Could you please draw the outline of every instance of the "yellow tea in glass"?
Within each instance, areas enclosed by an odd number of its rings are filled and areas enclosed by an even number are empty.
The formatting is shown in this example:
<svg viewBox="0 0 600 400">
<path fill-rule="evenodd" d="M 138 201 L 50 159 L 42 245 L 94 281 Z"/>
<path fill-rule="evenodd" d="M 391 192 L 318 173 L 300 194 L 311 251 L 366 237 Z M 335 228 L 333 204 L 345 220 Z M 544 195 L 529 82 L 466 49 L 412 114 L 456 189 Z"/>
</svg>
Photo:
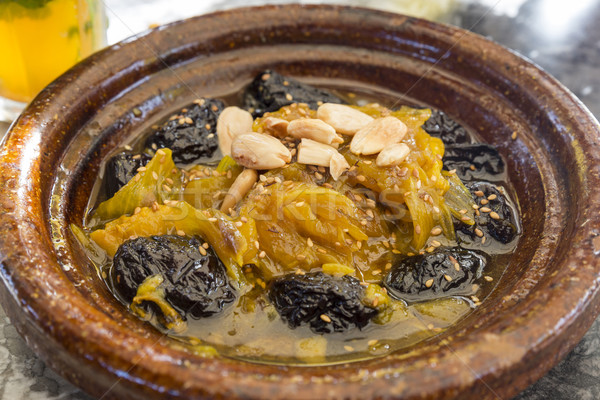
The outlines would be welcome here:
<svg viewBox="0 0 600 400">
<path fill-rule="evenodd" d="M 103 6 L 100 0 L 0 0 L 0 75 L 0 96 L 6 104 L 27 103 L 44 87 L 78 61 L 105 45 L 105 33 L 106 23 Z"/>
</svg>

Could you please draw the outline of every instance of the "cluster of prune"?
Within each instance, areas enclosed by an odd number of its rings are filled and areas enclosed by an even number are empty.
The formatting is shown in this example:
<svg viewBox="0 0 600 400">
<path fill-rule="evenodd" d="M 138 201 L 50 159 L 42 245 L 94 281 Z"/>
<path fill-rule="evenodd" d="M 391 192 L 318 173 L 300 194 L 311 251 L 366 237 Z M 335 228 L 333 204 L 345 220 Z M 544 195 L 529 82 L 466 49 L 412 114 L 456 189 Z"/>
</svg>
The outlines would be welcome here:
<svg viewBox="0 0 600 400">
<path fill-rule="evenodd" d="M 464 181 L 493 179 L 498 180 L 503 176 L 505 169 L 505 164 L 498 151 L 492 146 L 485 144 L 473 144 L 469 145 L 446 146 L 443 159 L 444 169 L 449 170 L 455 170 L 459 178 Z"/>
<path fill-rule="evenodd" d="M 270 112 L 278 110 L 282 107 L 295 103 L 306 103 L 312 109 L 317 109 L 319 104 L 326 103 L 343 103 L 342 100 L 328 91 L 314 87 L 284 76 L 271 70 L 266 70 L 256 76 L 250 84 L 245 92 L 244 101 L 245 108 L 253 110 L 253 116 L 261 116 L 266 112 Z"/>
<path fill-rule="evenodd" d="M 320 333 L 342 332 L 354 327 L 362 328 L 376 315 L 377 311 L 364 305 L 362 301 L 366 290 L 357 279 L 349 276 L 335 277 L 319 272 L 302 275 L 289 274 L 271 281 L 269 289 L 269 298 L 282 319 L 287 322 L 291 329 L 303 325 L 308 325 L 313 332 Z"/>
<path fill-rule="evenodd" d="M 154 149 L 167 148 L 171 149 L 174 162 L 179 165 L 204 162 L 211 159 L 218 148 L 218 139 L 216 135 L 216 126 L 218 117 L 224 108 L 224 103 L 217 99 L 203 99 L 202 102 L 197 102 L 189 106 L 185 112 L 179 113 L 177 118 L 171 119 L 157 131 L 149 136 L 145 143 L 146 147 Z"/>
<path fill-rule="evenodd" d="M 432 115 L 422 126 L 425 131 L 431 135 L 439 138 L 447 145 L 465 144 L 471 142 L 470 138 L 466 130 L 459 124 L 442 111 L 436 110 L 432 110 Z"/>
<path fill-rule="evenodd" d="M 421 301 L 424 297 L 431 299 L 453 295 L 468 294 L 472 292 L 472 285 L 476 279 L 480 278 L 487 261 L 485 257 L 478 252 L 457 248 L 439 248 L 435 252 L 406 257 L 397 262 L 383 280 L 383 284 L 390 295 L 398 299 L 409 301 Z"/>
<path fill-rule="evenodd" d="M 471 192 L 476 203 L 479 207 L 478 213 L 475 217 L 475 225 L 468 225 L 458 221 L 456 223 L 457 239 L 462 247 L 467 247 L 476 240 L 477 236 L 486 237 L 486 241 L 490 242 L 495 241 L 503 245 L 513 242 L 520 232 L 517 215 L 515 209 L 507 195 L 493 184 L 486 182 L 467 182 L 466 186 Z"/>
<path fill-rule="evenodd" d="M 131 302 L 135 296 L 139 285 L 147 278 L 158 274 L 164 278 L 162 285 L 165 291 L 165 299 L 183 316 L 189 315 L 196 318 L 206 317 L 222 311 L 224 307 L 235 300 L 235 293 L 228 281 L 225 267 L 210 247 L 204 251 L 205 255 L 200 252 L 201 241 L 194 237 L 184 237 L 171 235 L 138 238 L 127 241 L 120 246 L 114 257 L 112 275 L 115 288 L 125 301 Z"/>
<path fill-rule="evenodd" d="M 105 191 L 107 198 L 111 197 L 136 175 L 137 169 L 147 164 L 150 160 L 151 156 L 145 153 L 137 155 L 127 152 L 121 152 L 110 158 L 105 167 L 104 184 Z"/>
</svg>

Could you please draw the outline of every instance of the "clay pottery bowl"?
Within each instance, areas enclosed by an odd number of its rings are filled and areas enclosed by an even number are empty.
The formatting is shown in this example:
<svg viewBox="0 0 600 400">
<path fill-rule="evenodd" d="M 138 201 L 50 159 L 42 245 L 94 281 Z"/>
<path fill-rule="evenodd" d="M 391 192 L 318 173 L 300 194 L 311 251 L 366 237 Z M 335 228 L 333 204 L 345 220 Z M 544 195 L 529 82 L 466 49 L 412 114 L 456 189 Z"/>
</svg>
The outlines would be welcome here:
<svg viewBox="0 0 600 400">
<path fill-rule="evenodd" d="M 231 10 L 182 21 L 146 32 L 138 38 L 116 44 L 80 63 L 46 88 L 14 123 L 0 153 L 0 218 L 1 302 L 11 320 L 29 344 L 53 369 L 91 394 L 106 399 L 202 398 L 206 397 L 303 399 L 310 398 L 510 398 L 544 374 L 578 342 L 598 314 L 600 278 L 600 128 L 592 116 L 568 90 L 539 68 L 503 47 L 460 29 L 398 15 L 356 8 L 293 5 Z M 402 94 L 403 101 L 440 108 L 497 148 L 504 156 L 518 198 L 524 232 L 508 268 L 489 297 L 475 311 L 442 334 L 401 351 L 370 360 L 332 366 L 300 367 L 254 364 L 221 357 L 205 358 L 189 351 L 132 316 L 107 289 L 70 230 L 70 224 L 81 225 L 89 196 L 103 158 L 154 123 L 200 96 L 219 96 L 236 92 L 266 67 L 308 82 L 371 92 L 388 103 Z"/>
</svg>

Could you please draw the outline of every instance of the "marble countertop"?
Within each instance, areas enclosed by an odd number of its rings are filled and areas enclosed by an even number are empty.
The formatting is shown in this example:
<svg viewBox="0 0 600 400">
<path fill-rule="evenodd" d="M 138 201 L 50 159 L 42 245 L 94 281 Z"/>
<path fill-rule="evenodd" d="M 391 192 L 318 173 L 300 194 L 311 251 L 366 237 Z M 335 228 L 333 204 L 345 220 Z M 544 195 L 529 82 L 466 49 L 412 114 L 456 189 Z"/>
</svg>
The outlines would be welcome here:
<svg viewBox="0 0 600 400">
<path fill-rule="evenodd" d="M 370 6 L 391 11 L 401 11 L 457 25 L 488 37 L 526 56 L 553 75 L 581 99 L 596 117 L 600 117 L 600 18 L 600 0 L 578 0 L 569 2 L 562 0 L 432 0 L 425 2 L 410 0 L 356 0 L 352 1 L 330 1 L 330 3 Z M 88 396 L 67 382 L 46 366 L 27 346 L 5 315 L 4 310 L 0 309 L 0 400 L 93 400 Z M 600 399 L 600 319 L 598 319 L 573 351 L 544 377 L 517 396 L 517 400 L 559 399 Z M 211 1 L 191 2 L 183 0 L 105 0 L 109 22 L 108 38 L 110 43 L 144 30 L 151 24 L 168 22 L 187 16 L 240 5 L 252 5 L 268 3 L 264 1 Z M 0 138 L 9 126 L 0 122 Z M 310 4 L 316 1 L 303 1 Z"/>
</svg>

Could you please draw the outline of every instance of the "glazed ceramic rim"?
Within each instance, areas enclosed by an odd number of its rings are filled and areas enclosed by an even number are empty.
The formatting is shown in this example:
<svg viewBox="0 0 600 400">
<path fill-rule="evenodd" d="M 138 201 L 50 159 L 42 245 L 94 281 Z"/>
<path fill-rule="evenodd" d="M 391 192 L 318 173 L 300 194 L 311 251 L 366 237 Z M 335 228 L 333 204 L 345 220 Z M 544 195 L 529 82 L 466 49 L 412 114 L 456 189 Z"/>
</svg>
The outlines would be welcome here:
<svg viewBox="0 0 600 400">
<path fill-rule="evenodd" d="M 127 40 L 96 54 L 65 74 L 42 92 L 11 127 L 0 156 L 0 210 L 4 212 L 0 219 L 3 235 L 0 239 L 1 276 L 4 284 L 2 299 L 8 315 L 33 348 L 53 366 L 71 366 L 71 371 L 59 371 L 72 380 L 98 375 L 98 382 L 74 382 L 94 394 L 102 394 L 118 381 L 114 395 L 137 398 L 167 395 L 174 398 L 208 396 L 245 397 L 304 398 L 308 397 L 389 398 L 451 397 L 463 391 L 482 398 L 513 394 L 539 377 L 577 342 L 598 313 L 600 263 L 595 258 L 600 250 L 597 238 L 600 222 L 600 129 L 596 120 L 567 89 L 536 66 L 496 44 L 461 29 L 383 12 L 347 7 L 290 5 L 228 10 L 179 22 L 150 31 L 143 36 L 144 40 L 151 40 L 164 32 L 184 32 L 184 27 L 193 24 L 205 24 L 234 34 L 237 28 L 227 26 L 228 18 L 270 18 L 281 12 L 296 16 L 303 22 L 336 14 L 342 24 L 360 15 L 386 22 L 380 32 L 392 32 L 406 24 L 438 40 L 447 40 L 465 52 L 485 56 L 490 64 L 507 61 L 527 69 L 528 79 L 535 79 L 542 102 L 554 107 L 568 129 L 564 134 L 577 141 L 579 183 L 582 187 L 579 212 L 571 216 L 568 229 L 573 230 L 572 251 L 557 260 L 564 268 L 555 275 L 534 283 L 545 286 L 542 297 L 518 299 L 513 314 L 480 328 L 476 335 L 452 338 L 435 346 L 428 344 L 407 355 L 394 355 L 362 362 L 323 368 L 252 365 L 229 359 L 206 359 L 156 342 L 156 336 L 130 338 L 126 329 L 89 304 L 64 276 L 60 276 L 54 248 L 47 234 L 48 221 L 39 213 L 48 203 L 39 189 L 43 173 L 50 164 L 49 155 L 43 153 L 45 127 L 58 123 L 67 128 L 79 125 L 86 115 L 76 115 L 52 102 L 57 98 L 83 102 L 75 96 L 85 96 L 87 90 L 78 85 L 82 76 L 108 60 L 116 60 L 116 54 L 133 48 L 135 40 Z M 512 388 L 506 387 L 508 371 L 534 367 L 535 357 L 555 350 L 558 358 L 531 371 Z M 120 76 L 143 73 L 139 65 L 119 65 Z M 54 358 L 44 350 L 44 340 L 65 351 Z M 86 355 L 76 343 L 88 343 L 97 353 Z M 119 85 L 118 80 L 107 81 L 99 74 L 96 85 Z M 49 269 L 34 266 L 53 266 L 56 276 L 47 275 Z M 173 49 L 172 53 L 163 55 L 164 60 L 185 49 Z M 282 18 L 270 23 L 283 25 L 291 21 Z M 64 122 L 60 111 L 75 119 Z M 522 337 L 534 338 L 530 344 L 523 344 Z M 545 326 L 533 326 L 534 321 L 541 321 Z M 62 134 L 69 141 L 69 131 Z M 93 111 L 91 106 L 80 110 Z"/>
</svg>

